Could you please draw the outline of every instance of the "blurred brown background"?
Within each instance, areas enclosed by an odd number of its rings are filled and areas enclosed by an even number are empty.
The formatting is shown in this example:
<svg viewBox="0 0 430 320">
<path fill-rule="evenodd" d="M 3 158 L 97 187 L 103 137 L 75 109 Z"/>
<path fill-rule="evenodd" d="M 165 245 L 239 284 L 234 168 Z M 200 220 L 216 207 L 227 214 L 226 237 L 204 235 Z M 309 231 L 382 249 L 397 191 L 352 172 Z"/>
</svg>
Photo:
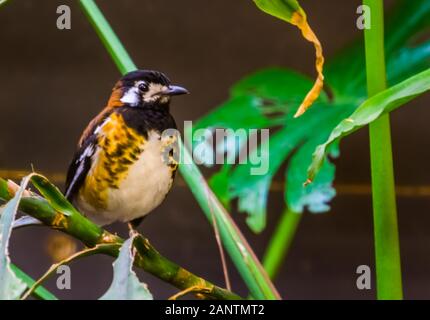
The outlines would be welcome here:
<svg viewBox="0 0 430 320">
<path fill-rule="evenodd" d="M 104 106 L 112 86 L 120 75 L 75 1 L 23 1 L 12 1 L 0 10 L 0 103 L 2 124 L 0 128 L 0 169 L 35 169 L 44 173 L 65 172 L 81 131 L 92 117 Z M 98 0 L 100 6 L 139 67 L 165 71 L 172 80 L 189 88 L 193 95 L 176 99 L 172 109 L 178 123 L 197 119 L 227 98 L 229 87 L 237 80 L 255 70 L 270 66 L 284 66 L 314 76 L 314 52 L 312 46 L 305 42 L 295 28 L 262 13 L 249 1 L 218 0 L 214 1 L 130 0 L 116 1 Z M 371 194 L 355 195 L 340 190 L 340 195 L 333 201 L 331 213 L 316 215 L 307 214 L 300 226 L 286 263 L 276 283 L 283 297 L 290 299 L 375 299 L 374 282 L 371 290 L 358 291 L 355 286 L 357 265 L 367 264 L 374 270 Z M 163 254 L 192 271 L 218 284 L 224 285 L 219 256 L 212 230 L 188 189 L 177 185 L 163 205 L 146 220 L 140 229 Z M 409 299 L 430 299 L 430 200 L 428 196 L 400 196 L 398 202 L 405 297 Z M 428 140 L 429 94 L 394 113 L 392 119 L 397 185 L 414 186 L 430 184 Z M 328 57 L 361 33 L 355 28 L 356 10 L 360 0 L 329 0 L 321 1 L 301 0 Z M 55 287 L 55 277 L 45 284 L 59 297 L 66 299 L 97 299 L 108 287 L 112 278 L 111 257 L 98 256 L 84 259 L 72 264 L 72 290 L 59 291 Z M 39 227 L 15 231 L 11 249 L 13 261 L 34 277 L 40 276 L 52 263 L 46 251 L 49 238 L 56 233 Z M 337 171 L 337 184 L 370 184 L 367 130 L 364 129 L 343 141 Z M 260 258 L 283 207 L 282 192 L 275 192 L 270 195 L 268 227 L 261 235 L 254 235 L 246 229 L 243 214 L 233 214 Z M 140 278 L 147 282 L 156 298 L 167 298 L 178 290 L 149 275 L 139 272 Z M 72 13 L 72 29 L 60 31 L 56 27 L 56 7 L 61 4 L 71 5 Z M 234 290 L 243 295 L 247 294 L 246 288 L 231 263 L 230 269 Z M 115 225 L 109 228 L 126 235 L 125 226 Z"/>
</svg>

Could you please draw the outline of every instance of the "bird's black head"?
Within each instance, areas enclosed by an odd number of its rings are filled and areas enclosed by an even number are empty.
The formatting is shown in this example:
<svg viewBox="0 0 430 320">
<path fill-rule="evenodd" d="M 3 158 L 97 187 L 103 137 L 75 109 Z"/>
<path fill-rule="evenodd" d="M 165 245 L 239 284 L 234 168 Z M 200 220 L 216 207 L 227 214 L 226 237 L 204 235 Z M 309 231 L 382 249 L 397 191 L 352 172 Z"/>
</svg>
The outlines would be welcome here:
<svg viewBox="0 0 430 320">
<path fill-rule="evenodd" d="M 171 96 L 185 94 L 189 93 L 185 88 L 171 84 L 170 80 L 161 72 L 149 70 L 138 70 L 128 73 L 119 80 L 114 89 L 114 92 L 119 90 L 119 101 L 124 105 L 134 107 L 161 107 L 168 106 L 170 101 Z"/>
</svg>

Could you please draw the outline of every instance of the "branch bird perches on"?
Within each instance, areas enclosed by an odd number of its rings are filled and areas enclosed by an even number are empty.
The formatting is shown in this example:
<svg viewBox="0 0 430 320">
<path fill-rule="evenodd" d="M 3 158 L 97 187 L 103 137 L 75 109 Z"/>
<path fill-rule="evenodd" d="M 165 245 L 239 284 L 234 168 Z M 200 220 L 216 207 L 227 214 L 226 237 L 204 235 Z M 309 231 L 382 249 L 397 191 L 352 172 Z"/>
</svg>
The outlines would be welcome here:
<svg viewBox="0 0 430 320">
<path fill-rule="evenodd" d="M 27 192 L 20 202 L 19 209 L 23 212 L 41 221 L 44 225 L 65 233 L 79 240 L 85 245 L 90 248 L 104 244 L 108 244 L 102 252 L 103 253 L 115 257 L 117 256 L 124 239 L 107 231 L 86 218 L 78 212 L 72 212 L 66 215 L 56 209 L 45 199 L 34 193 Z M 231 300 L 243 299 L 241 297 L 232 292 L 217 286 L 181 267 L 163 256 L 150 244 L 149 240 L 140 235 L 135 242 L 136 253 L 134 266 L 140 268 L 166 282 L 171 284 L 181 290 L 186 290 L 189 288 L 193 288 L 192 292 L 199 298 L 208 299 Z M 12 199 L 18 187 L 17 185 L 0 178 L 0 200 L 7 201 Z"/>
</svg>

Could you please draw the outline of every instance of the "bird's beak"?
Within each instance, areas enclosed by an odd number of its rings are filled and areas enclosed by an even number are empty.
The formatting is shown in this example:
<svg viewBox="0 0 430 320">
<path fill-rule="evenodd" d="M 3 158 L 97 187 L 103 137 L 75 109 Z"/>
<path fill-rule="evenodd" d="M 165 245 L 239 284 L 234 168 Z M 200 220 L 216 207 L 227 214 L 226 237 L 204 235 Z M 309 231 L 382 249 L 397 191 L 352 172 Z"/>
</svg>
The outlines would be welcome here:
<svg viewBox="0 0 430 320">
<path fill-rule="evenodd" d="M 182 87 L 174 85 L 170 85 L 166 91 L 164 93 L 165 95 L 172 96 L 176 95 L 189 94 L 189 91 L 186 89 Z"/>
</svg>

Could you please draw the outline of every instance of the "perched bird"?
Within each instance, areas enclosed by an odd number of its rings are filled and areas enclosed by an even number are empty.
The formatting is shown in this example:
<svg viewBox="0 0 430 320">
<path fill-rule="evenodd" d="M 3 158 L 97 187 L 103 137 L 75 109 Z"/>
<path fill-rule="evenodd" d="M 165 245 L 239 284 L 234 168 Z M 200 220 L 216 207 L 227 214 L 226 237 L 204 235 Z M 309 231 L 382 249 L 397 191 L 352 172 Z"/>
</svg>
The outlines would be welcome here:
<svg viewBox="0 0 430 320">
<path fill-rule="evenodd" d="M 80 211 L 97 224 L 104 225 L 117 221 L 128 222 L 131 229 L 135 228 L 147 214 L 159 205 L 164 200 L 172 185 L 178 163 L 173 156 L 173 151 L 177 146 L 177 136 L 170 134 L 163 134 L 168 129 L 176 129 L 175 121 L 169 111 L 169 105 L 172 96 L 189 93 L 186 89 L 179 86 L 172 85 L 167 77 L 161 72 L 146 70 L 137 70 L 129 73 L 122 77 L 115 85 L 107 105 L 88 125 L 79 141 L 77 150 L 68 170 L 65 195 Z"/>
</svg>

